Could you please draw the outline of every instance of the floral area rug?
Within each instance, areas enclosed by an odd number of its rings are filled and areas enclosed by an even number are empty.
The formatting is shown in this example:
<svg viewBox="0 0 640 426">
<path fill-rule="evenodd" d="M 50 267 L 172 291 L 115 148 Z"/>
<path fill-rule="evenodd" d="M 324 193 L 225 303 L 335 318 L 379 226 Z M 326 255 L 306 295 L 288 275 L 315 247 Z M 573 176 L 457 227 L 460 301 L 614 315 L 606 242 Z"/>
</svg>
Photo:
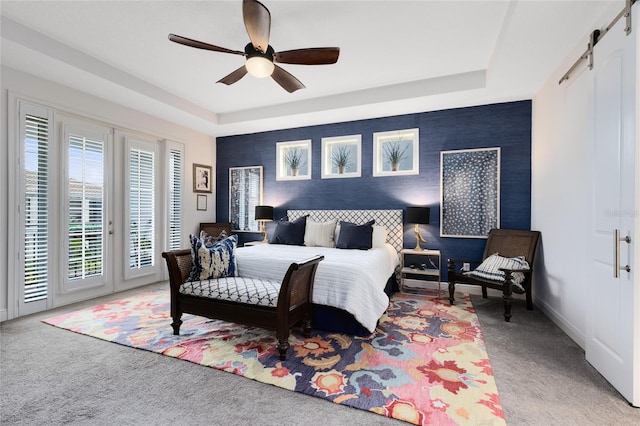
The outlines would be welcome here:
<svg viewBox="0 0 640 426">
<path fill-rule="evenodd" d="M 468 296 L 457 298 L 457 304 L 451 307 L 446 300 L 403 294 L 395 294 L 386 313 L 381 319 L 376 333 L 366 338 L 313 330 L 311 338 L 304 338 L 300 330 L 293 330 L 289 340 L 291 345 L 285 361 L 278 360 L 275 332 L 184 314 L 180 337 L 172 334 L 168 289 L 138 294 L 128 298 L 61 315 L 43 321 L 51 325 L 127 346 L 153 352 L 229 372 L 248 378 L 419 425 L 502 425 L 506 423 L 477 317 Z"/>
</svg>

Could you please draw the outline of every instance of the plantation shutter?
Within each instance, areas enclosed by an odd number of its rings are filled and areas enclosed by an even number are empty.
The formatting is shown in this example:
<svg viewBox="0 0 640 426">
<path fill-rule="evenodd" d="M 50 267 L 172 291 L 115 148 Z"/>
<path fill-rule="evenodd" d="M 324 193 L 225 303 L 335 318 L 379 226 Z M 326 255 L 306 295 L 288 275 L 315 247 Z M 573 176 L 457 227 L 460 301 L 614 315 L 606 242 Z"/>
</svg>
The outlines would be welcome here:
<svg viewBox="0 0 640 426">
<path fill-rule="evenodd" d="M 154 212 L 155 190 L 155 152 L 134 146 L 130 146 L 128 151 L 129 175 L 129 270 L 139 270 L 155 266 L 155 217 Z"/>
<path fill-rule="evenodd" d="M 20 116 L 24 138 L 24 145 L 23 157 L 25 188 L 24 197 L 24 213 L 23 268 L 24 289 L 23 300 L 25 304 L 47 299 L 48 295 L 49 267 L 48 257 L 49 245 L 48 231 L 49 213 L 49 150 L 51 126 L 52 126 L 50 112 L 43 108 L 43 114 L 22 113 L 22 107 Z"/>
<path fill-rule="evenodd" d="M 181 150 L 175 149 L 171 149 L 169 153 L 169 233 L 168 237 L 169 241 L 169 250 L 177 250 L 181 248 L 182 242 L 182 217 L 181 213 L 182 207 L 181 205 L 182 191 L 183 154 Z"/>
<path fill-rule="evenodd" d="M 70 281 L 84 279 L 96 276 L 102 276 L 104 272 L 103 257 L 104 253 L 103 228 L 104 186 L 104 169 L 105 145 L 104 141 L 74 134 L 68 134 L 68 175 L 66 185 L 66 191 L 68 195 L 68 273 L 67 277 Z"/>
</svg>

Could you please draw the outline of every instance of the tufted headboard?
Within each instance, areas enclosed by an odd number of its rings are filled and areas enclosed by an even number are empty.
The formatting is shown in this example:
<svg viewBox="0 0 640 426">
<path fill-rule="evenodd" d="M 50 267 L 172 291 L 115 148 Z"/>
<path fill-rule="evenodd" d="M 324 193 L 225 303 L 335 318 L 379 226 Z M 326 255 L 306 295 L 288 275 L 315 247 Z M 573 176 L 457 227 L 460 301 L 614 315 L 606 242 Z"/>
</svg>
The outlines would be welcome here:
<svg viewBox="0 0 640 426">
<path fill-rule="evenodd" d="M 383 226 L 388 230 L 387 242 L 395 248 L 398 253 L 403 249 L 403 210 L 287 210 L 287 218 L 292 221 L 302 216 L 309 215 L 309 218 L 317 222 L 321 222 L 335 219 L 338 221 L 344 221 L 361 224 L 373 219 L 376 225 Z"/>
</svg>

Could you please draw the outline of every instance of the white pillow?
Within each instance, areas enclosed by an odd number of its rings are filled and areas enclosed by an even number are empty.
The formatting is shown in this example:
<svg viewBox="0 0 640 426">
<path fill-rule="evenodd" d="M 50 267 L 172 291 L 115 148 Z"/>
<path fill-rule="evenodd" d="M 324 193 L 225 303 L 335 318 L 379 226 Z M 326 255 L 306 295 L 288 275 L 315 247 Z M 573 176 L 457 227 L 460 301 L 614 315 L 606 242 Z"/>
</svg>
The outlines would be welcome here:
<svg viewBox="0 0 640 426">
<path fill-rule="evenodd" d="M 334 233 L 336 228 L 336 219 L 325 222 L 317 222 L 310 220 L 306 220 L 306 225 L 304 239 L 304 245 L 312 247 L 314 246 L 319 247 L 335 247 Z"/>
<path fill-rule="evenodd" d="M 529 270 L 530 266 L 523 256 L 508 258 L 500 256 L 497 252 L 489 256 L 474 270 L 468 273 L 469 275 L 500 282 L 505 282 L 505 273 L 499 268 Z M 524 274 L 521 272 L 513 272 L 513 283 L 519 291 L 524 292 L 524 289 L 521 284 L 524 280 Z"/>
<path fill-rule="evenodd" d="M 384 247 L 387 241 L 388 231 L 385 227 L 377 225 L 373 225 L 372 246 L 373 248 L 377 248 Z"/>
</svg>

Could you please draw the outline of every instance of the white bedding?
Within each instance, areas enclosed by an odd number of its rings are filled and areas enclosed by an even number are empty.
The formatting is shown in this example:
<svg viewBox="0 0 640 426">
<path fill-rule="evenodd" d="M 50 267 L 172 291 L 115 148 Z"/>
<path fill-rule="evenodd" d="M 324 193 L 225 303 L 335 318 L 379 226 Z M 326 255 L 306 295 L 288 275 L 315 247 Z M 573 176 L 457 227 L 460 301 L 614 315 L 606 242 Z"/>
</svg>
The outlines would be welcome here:
<svg viewBox="0 0 640 426">
<path fill-rule="evenodd" d="M 374 332 L 378 320 L 388 307 L 389 300 L 384 290 L 387 281 L 399 263 L 397 251 L 387 243 L 384 247 L 367 250 L 348 250 L 332 248 L 266 244 L 256 246 L 237 248 L 236 253 L 238 275 L 245 277 L 281 280 L 292 262 L 304 260 L 317 254 L 326 256 L 318 266 L 314 284 L 313 303 L 331 306 L 350 312 L 369 332 Z"/>
</svg>

